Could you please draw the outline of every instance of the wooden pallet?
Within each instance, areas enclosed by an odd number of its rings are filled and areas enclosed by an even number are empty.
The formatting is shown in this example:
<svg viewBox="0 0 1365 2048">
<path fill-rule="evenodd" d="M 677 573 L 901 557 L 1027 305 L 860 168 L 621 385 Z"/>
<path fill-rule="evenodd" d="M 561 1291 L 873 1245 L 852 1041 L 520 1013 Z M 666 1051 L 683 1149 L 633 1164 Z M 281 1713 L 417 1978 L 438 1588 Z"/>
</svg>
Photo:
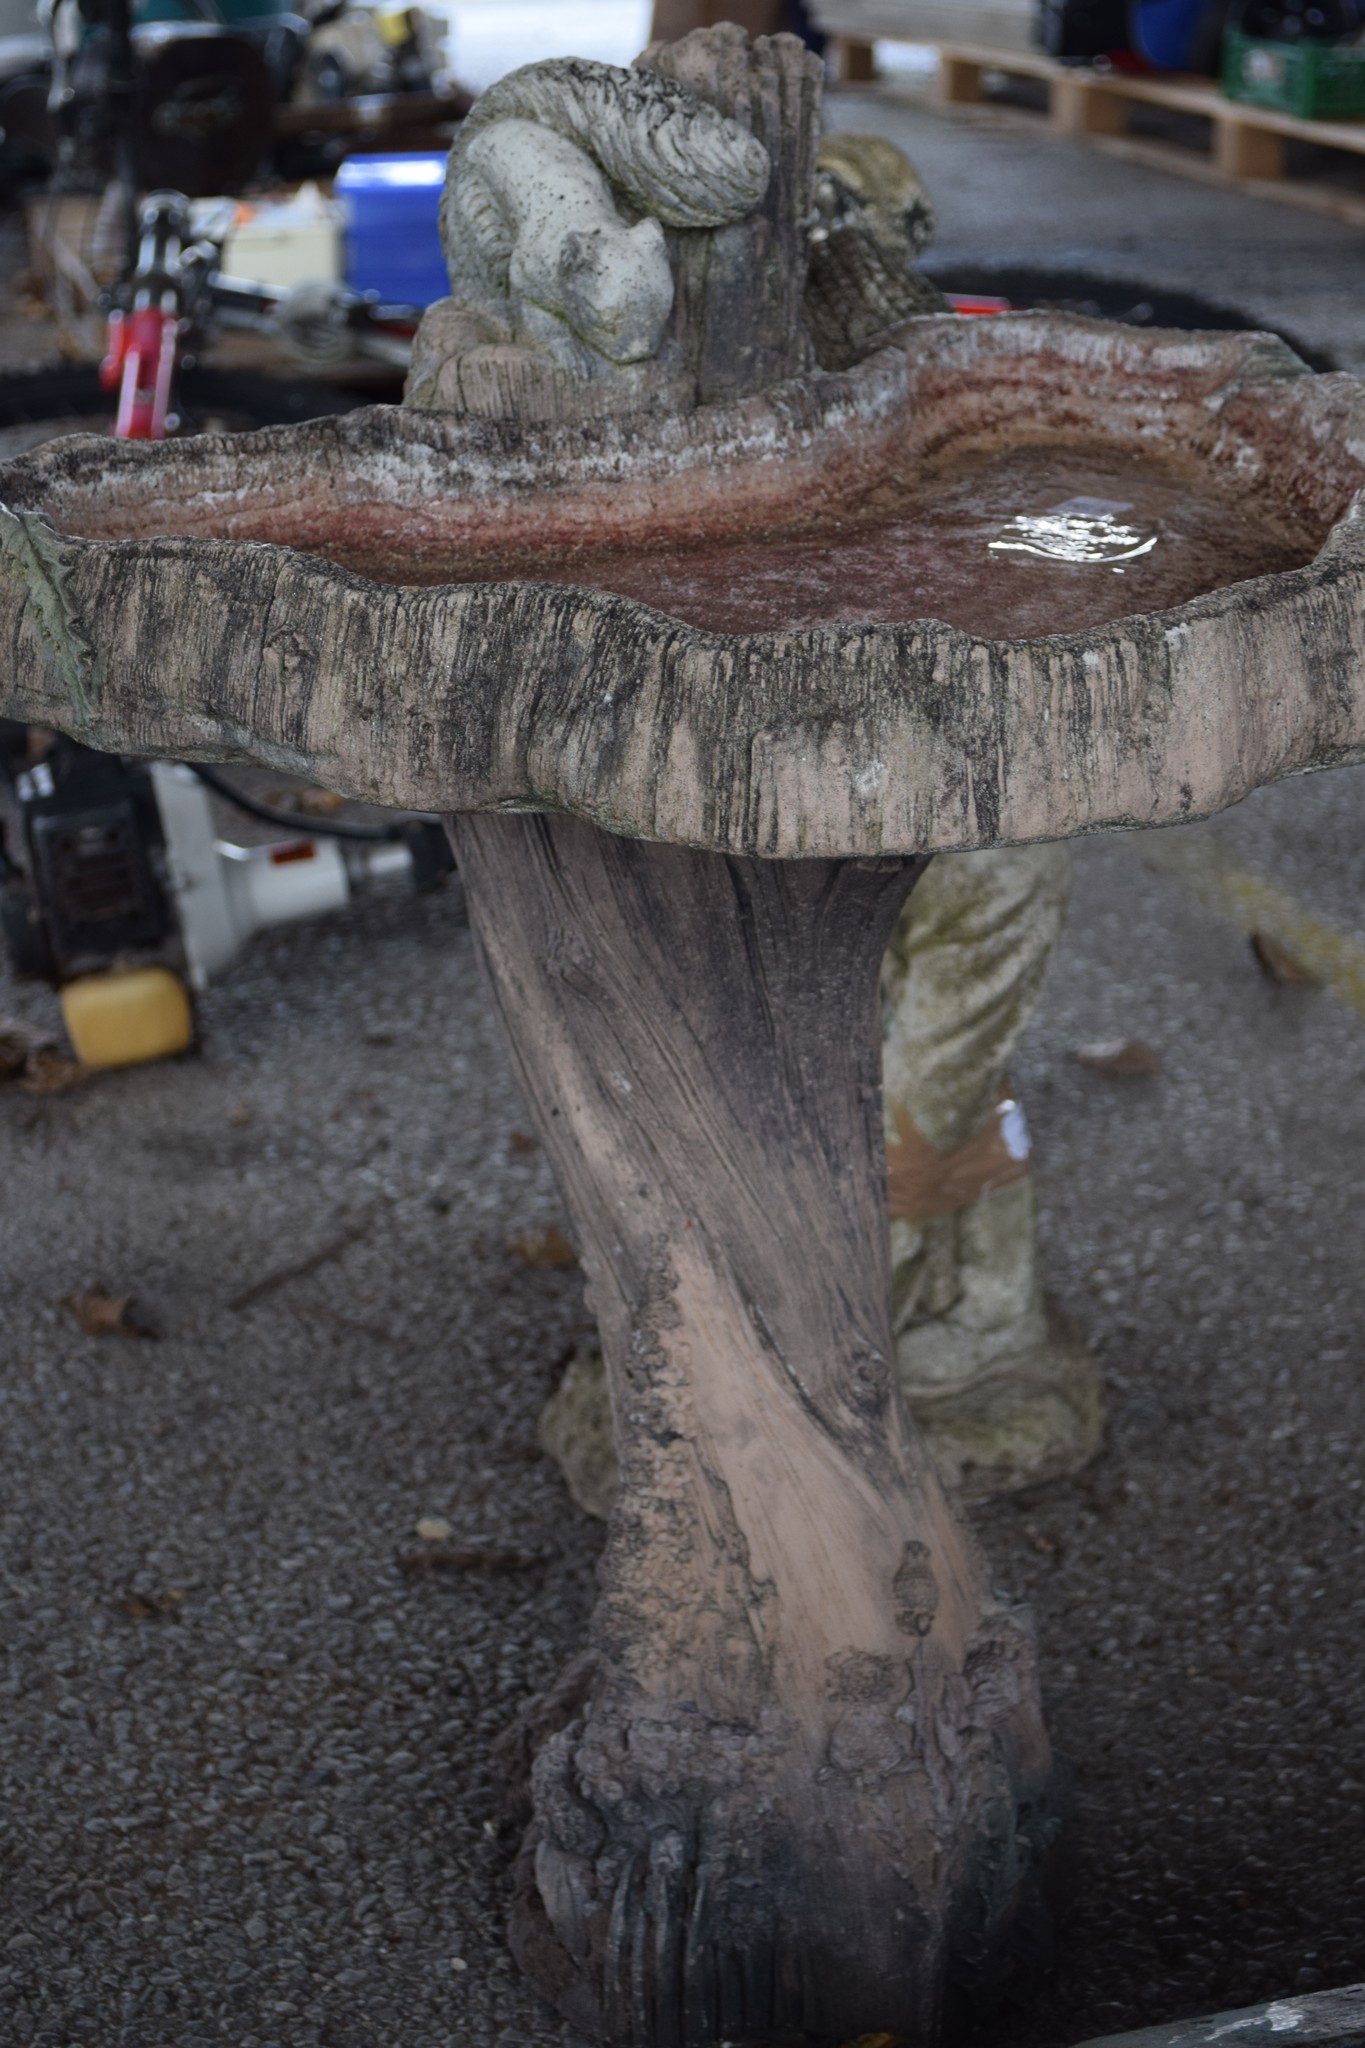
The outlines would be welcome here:
<svg viewBox="0 0 1365 2048">
<path fill-rule="evenodd" d="M 1048 89 L 1048 118 L 1054 132 L 1084 140 L 1128 158 L 1315 210 L 1365 226 L 1365 197 L 1286 173 L 1286 143 L 1290 138 L 1365 156 L 1365 121 L 1311 121 L 1229 100 L 1208 80 L 1173 76 L 1142 76 L 1064 66 L 1038 53 L 1000 52 L 969 45 L 939 44 L 938 102 L 947 109 L 987 103 L 986 73 L 1042 80 Z M 1195 116 L 1208 123 L 1209 152 L 1128 135 L 1131 109 L 1144 103 Z"/>
<path fill-rule="evenodd" d="M 815 27 L 838 41 L 870 47 L 879 39 L 924 45 L 946 43 L 1005 51 L 1030 52 L 1038 47 L 1033 32 L 1036 0 L 807 0 L 807 11 Z"/>
</svg>

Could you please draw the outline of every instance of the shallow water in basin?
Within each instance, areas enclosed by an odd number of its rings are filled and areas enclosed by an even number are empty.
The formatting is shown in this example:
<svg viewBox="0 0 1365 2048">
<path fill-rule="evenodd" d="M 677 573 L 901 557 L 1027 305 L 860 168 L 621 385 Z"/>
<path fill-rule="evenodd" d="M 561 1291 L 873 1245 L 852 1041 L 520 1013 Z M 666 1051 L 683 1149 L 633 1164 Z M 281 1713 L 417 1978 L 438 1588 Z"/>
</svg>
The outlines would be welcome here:
<svg viewBox="0 0 1365 2048">
<path fill-rule="evenodd" d="M 1136 613 L 1162 610 L 1244 579 L 1295 567 L 1310 559 L 1320 542 L 1204 482 L 1101 450 L 1019 449 L 910 486 L 885 487 L 840 518 L 825 518 L 817 529 L 755 534 L 687 544 L 671 538 L 647 545 L 603 546 L 512 556 L 473 555 L 399 566 L 348 555 L 347 566 L 392 582 L 470 582 L 518 578 L 598 588 L 631 597 L 701 629 L 722 632 L 785 631 L 933 618 L 985 636 L 1025 638 L 1089 628 Z"/>
</svg>

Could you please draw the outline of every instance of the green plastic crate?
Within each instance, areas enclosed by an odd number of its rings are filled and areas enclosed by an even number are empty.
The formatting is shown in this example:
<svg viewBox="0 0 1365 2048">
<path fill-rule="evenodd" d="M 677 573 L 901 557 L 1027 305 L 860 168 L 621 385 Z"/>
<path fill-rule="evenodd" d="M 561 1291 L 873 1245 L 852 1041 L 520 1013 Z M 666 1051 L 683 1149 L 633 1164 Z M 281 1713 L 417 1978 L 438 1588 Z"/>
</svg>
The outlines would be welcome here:
<svg viewBox="0 0 1365 2048">
<path fill-rule="evenodd" d="M 1222 82 L 1225 95 L 1234 100 L 1268 107 L 1307 119 L 1365 119 L 1365 48 L 1348 48 L 1318 43 L 1294 43 L 1250 38 L 1231 28 L 1223 39 Z"/>
</svg>

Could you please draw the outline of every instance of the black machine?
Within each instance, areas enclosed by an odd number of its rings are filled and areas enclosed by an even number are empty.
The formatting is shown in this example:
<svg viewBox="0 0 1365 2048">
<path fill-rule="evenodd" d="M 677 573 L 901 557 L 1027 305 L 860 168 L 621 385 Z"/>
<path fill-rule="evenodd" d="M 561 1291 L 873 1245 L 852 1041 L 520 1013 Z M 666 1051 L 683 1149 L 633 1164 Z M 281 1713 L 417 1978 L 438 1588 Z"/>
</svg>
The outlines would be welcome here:
<svg viewBox="0 0 1365 2048">
<path fill-rule="evenodd" d="M 129 0 L 56 0 L 51 19 L 54 51 L 50 112 L 68 157 L 86 173 L 124 177 L 131 190 L 173 189 L 192 199 L 241 191 L 262 169 L 270 151 L 273 110 L 288 94 L 310 34 L 310 23 L 297 15 L 274 15 L 255 22 L 225 23 L 205 7 L 205 19 L 133 25 Z"/>
<path fill-rule="evenodd" d="M 1128 0 L 1038 0 L 1036 19 L 1038 40 L 1049 55 L 1060 60 L 1086 61 L 1129 49 Z"/>
<path fill-rule="evenodd" d="M 15 973 L 59 984 L 120 959 L 175 958 L 177 924 L 167 880 L 164 833 L 149 768 L 60 741 L 41 759 L 28 763 L 28 729 L 7 722 L 0 726 L 0 764 L 16 798 L 27 858 L 27 874 L 0 839 L 0 929 Z"/>
<path fill-rule="evenodd" d="M 305 0 L 308 12 L 294 12 L 284 0 L 178 0 L 183 18 L 137 19 L 145 0 L 43 0 L 41 11 L 48 33 L 0 39 L 0 183 L 32 184 L 56 171 L 82 188 L 116 177 L 138 190 L 168 189 L 191 198 L 238 193 L 262 175 L 287 182 L 331 174 L 354 143 L 344 124 L 307 120 L 309 107 L 378 94 L 427 106 L 427 119 L 459 116 L 470 99 L 443 80 L 434 25 L 419 6 L 384 15 L 385 29 L 350 34 L 349 0 Z M 152 0 L 147 12 L 166 14 L 166 0 Z M 290 111 L 283 129 L 276 116 L 283 107 Z"/>
<path fill-rule="evenodd" d="M 101 755 L 67 738 L 46 739 L 35 756 L 26 726 L 0 720 L 0 772 L 17 818 L 20 847 L 9 850 L 0 827 L 0 936 L 14 974 L 43 980 L 59 990 L 73 1046 L 91 1064 L 118 1065 L 182 1050 L 193 1038 L 192 995 L 225 970 L 242 946 L 258 930 L 345 907 L 358 887 L 403 880 L 422 891 L 439 885 L 455 867 L 445 831 L 435 818 L 401 817 L 377 826 L 318 819 L 300 836 L 298 819 L 247 797 L 214 770 Z M 211 810 L 210 791 L 291 835 L 248 848 L 218 838 Z"/>
<path fill-rule="evenodd" d="M 1121 62 L 1127 57 L 1162 69 L 1217 76 L 1224 30 L 1235 26 L 1248 35 L 1286 41 L 1335 41 L 1355 34 L 1365 22 L 1365 0 L 1037 0 L 1036 24 L 1039 43 L 1052 56 L 1063 61 L 1087 62 L 1106 56 Z"/>
</svg>

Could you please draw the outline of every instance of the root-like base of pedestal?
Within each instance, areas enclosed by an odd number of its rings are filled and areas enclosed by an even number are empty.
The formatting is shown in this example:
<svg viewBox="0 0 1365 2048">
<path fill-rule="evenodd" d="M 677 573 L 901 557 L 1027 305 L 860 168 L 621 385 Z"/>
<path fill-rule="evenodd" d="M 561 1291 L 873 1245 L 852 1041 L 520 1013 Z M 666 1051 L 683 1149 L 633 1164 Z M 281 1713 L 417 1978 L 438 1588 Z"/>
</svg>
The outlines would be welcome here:
<svg viewBox="0 0 1365 2048">
<path fill-rule="evenodd" d="M 1009 1733 L 987 1739 L 968 1711 L 955 1764 L 965 1848 L 952 1887 L 931 1902 L 922 1894 L 927 1862 L 908 1830 L 896 1851 L 875 1706 L 863 1701 L 846 1715 L 843 1760 L 809 1780 L 784 1782 L 788 1731 L 676 1727 L 646 1718 L 609 1743 L 627 1774 L 634 1751 L 691 1750 L 694 1762 L 721 1737 L 733 1751 L 747 1750 L 744 1779 L 701 1785 L 675 1774 L 665 1790 L 615 1782 L 617 1812 L 601 1812 L 587 1775 L 600 1765 L 605 1746 L 591 1714 L 576 1719 L 541 1751 L 534 1773 L 536 1813 L 518 1857 L 508 1935 L 520 1965 L 564 2018 L 595 2038 L 642 2048 L 832 2048 L 865 2034 L 931 2041 L 943 2023 L 981 2017 L 1006 1982 L 1017 1992 L 1024 1969 L 1050 1954 L 1049 1869 L 1059 1825 L 1049 1785 L 1026 1793 L 1012 1782 Z M 974 1690 L 989 1696 L 1001 1677 L 999 1660 L 985 1644 Z M 841 1849 L 861 1834 L 867 1842 L 866 1864 L 852 1867 Z"/>
</svg>

